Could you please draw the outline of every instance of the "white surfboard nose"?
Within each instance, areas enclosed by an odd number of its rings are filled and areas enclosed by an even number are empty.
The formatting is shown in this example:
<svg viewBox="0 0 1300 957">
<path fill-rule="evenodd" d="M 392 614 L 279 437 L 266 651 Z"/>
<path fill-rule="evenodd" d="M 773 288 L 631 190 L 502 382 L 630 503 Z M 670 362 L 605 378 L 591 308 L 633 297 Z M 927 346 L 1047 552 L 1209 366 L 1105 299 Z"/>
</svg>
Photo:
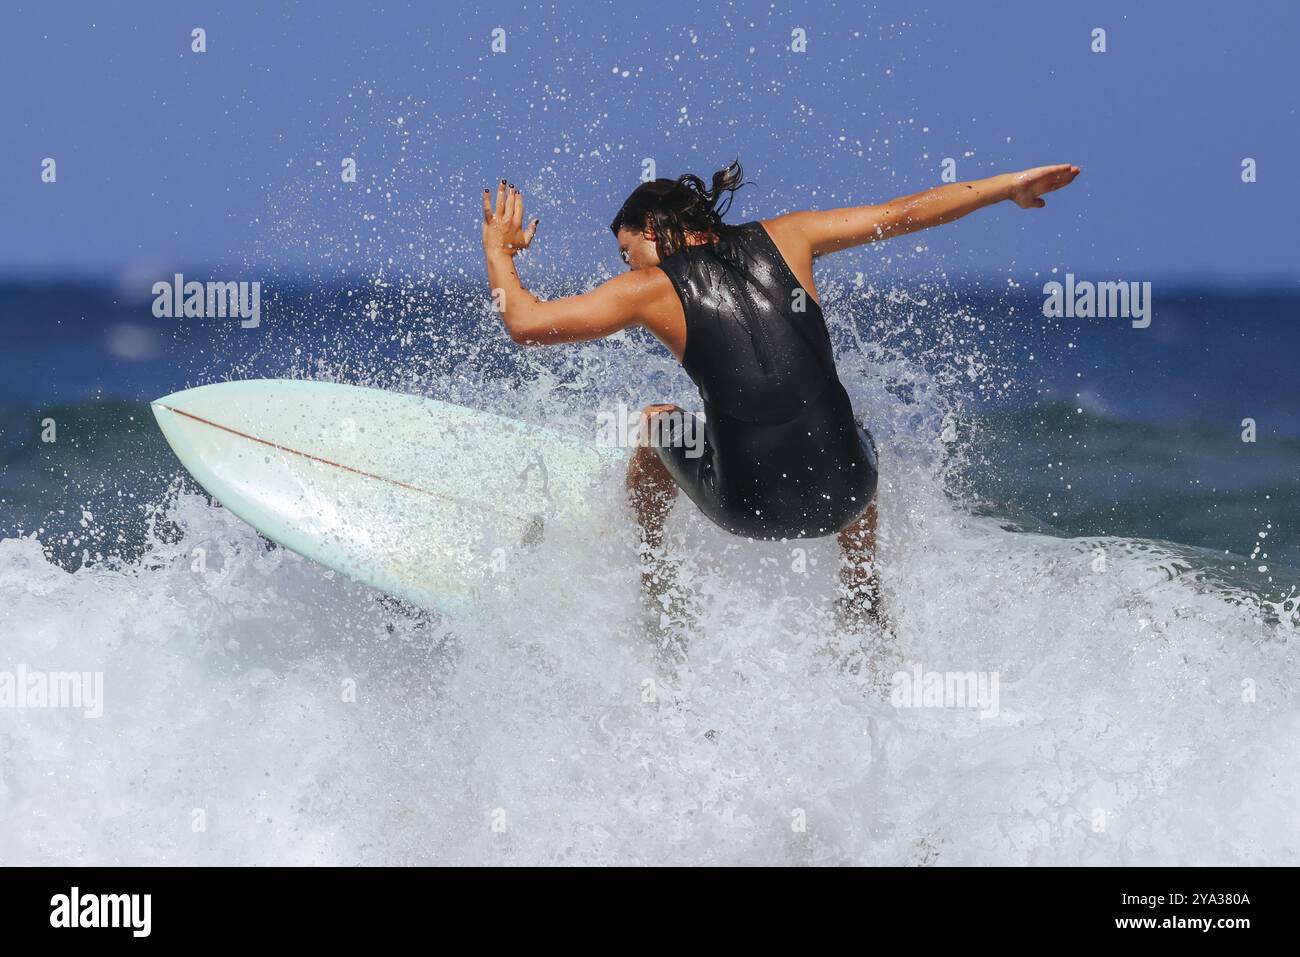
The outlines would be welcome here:
<svg viewBox="0 0 1300 957">
<path fill-rule="evenodd" d="M 291 380 L 244 380 L 178 391 L 150 403 L 159 426 L 180 461 L 212 496 L 271 540 L 369 585 L 423 605 L 455 611 L 484 587 L 500 587 L 501 556 L 535 544 L 538 530 L 551 521 L 587 512 L 587 497 L 597 478 L 624 454 L 499 416 L 429 399 L 331 383 Z M 520 463 L 537 462 L 546 482 L 519 482 Z"/>
</svg>

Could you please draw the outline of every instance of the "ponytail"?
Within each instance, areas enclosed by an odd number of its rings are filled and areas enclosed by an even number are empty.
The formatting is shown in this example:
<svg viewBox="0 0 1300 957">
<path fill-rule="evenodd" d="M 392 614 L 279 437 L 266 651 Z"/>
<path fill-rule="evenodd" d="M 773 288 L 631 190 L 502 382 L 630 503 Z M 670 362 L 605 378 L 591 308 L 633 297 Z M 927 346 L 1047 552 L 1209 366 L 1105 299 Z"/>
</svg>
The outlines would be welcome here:
<svg viewBox="0 0 1300 957">
<path fill-rule="evenodd" d="M 660 259 L 665 258 L 685 246 L 687 234 L 718 235 L 724 227 L 722 219 L 731 208 L 735 192 L 745 184 L 742 168 L 738 160 L 713 174 L 710 188 L 701 178 L 691 173 L 684 174 L 675 180 L 663 178 L 643 183 L 628 197 L 611 224 L 611 231 L 616 234 L 623 228 L 639 231 L 649 228 L 653 230 Z"/>
</svg>

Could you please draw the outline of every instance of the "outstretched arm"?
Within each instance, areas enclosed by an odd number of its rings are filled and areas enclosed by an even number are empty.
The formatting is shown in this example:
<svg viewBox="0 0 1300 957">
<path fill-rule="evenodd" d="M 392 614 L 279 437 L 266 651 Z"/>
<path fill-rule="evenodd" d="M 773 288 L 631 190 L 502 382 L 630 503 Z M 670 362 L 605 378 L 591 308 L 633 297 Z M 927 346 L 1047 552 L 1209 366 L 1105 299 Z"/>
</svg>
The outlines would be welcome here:
<svg viewBox="0 0 1300 957">
<path fill-rule="evenodd" d="M 877 205 L 792 213 L 780 218 L 782 225 L 805 242 L 815 256 L 918 231 L 951 222 L 983 207 L 1005 200 L 1012 200 L 1024 209 L 1046 206 L 1040 195 L 1067 186 L 1080 173 L 1080 168 L 1069 164 L 1040 167 L 969 182 L 948 184 Z"/>
<path fill-rule="evenodd" d="M 513 257 L 531 244 L 539 222 L 535 219 L 523 229 L 523 197 L 519 191 L 502 180 L 498 188 L 495 206 L 491 205 L 489 190 L 483 192 L 483 240 L 489 282 L 494 302 L 512 339 L 520 344 L 556 344 L 604 337 L 642 321 L 650 277 L 633 273 L 621 275 L 584 294 L 550 301 L 541 301 L 524 287 L 515 268 Z"/>
</svg>

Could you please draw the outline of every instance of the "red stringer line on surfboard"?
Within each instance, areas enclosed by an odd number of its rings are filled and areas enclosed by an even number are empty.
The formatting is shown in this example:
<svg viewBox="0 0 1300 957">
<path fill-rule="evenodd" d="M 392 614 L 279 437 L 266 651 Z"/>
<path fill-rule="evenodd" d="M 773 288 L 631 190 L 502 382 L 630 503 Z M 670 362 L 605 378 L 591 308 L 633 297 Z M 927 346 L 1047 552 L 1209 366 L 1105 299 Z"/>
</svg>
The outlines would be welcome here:
<svg viewBox="0 0 1300 957">
<path fill-rule="evenodd" d="M 157 406 L 206 425 L 286 453 L 292 454 L 371 479 L 449 501 L 467 508 L 494 511 L 522 522 L 536 521 L 538 515 L 523 515 L 493 506 L 469 502 L 460 498 L 420 487 L 403 481 L 374 474 L 300 450 L 278 444 L 182 410 L 155 402 Z"/>
</svg>

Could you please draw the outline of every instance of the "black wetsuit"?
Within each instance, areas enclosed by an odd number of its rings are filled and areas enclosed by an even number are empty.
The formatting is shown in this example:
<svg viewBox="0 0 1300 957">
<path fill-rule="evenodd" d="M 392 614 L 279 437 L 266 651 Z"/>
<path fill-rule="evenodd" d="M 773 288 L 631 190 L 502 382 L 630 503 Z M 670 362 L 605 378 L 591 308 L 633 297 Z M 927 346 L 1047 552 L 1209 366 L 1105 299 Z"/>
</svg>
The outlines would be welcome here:
<svg viewBox="0 0 1300 957">
<path fill-rule="evenodd" d="M 820 305 L 804 291 L 761 222 L 725 227 L 717 242 L 681 248 L 660 263 L 682 300 L 687 332 L 683 366 L 700 390 L 704 406 L 703 443 L 692 441 L 691 424 L 663 418 L 656 450 L 676 482 L 711 521 L 735 534 L 762 539 L 809 538 L 832 534 L 850 525 L 873 499 L 877 483 L 876 449 L 870 436 L 854 418 L 850 401 L 837 376 L 828 332 Z"/>
</svg>

